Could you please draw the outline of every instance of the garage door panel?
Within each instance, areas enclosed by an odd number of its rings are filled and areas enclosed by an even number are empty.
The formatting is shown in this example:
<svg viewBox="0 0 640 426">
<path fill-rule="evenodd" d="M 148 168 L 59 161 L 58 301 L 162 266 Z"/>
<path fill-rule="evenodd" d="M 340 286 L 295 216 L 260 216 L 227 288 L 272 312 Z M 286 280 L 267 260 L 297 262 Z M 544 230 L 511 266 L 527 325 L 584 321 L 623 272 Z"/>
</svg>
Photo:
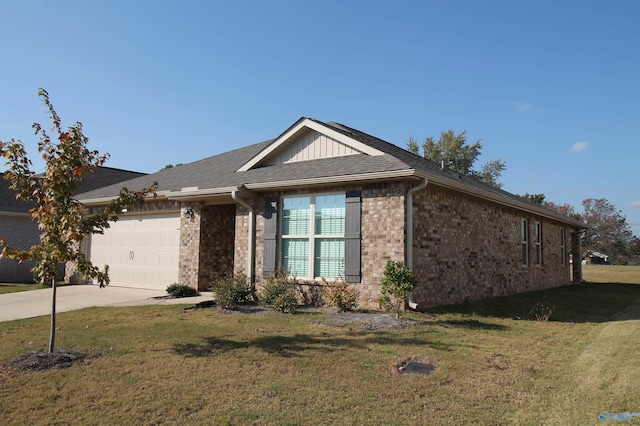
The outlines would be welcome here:
<svg viewBox="0 0 640 426">
<path fill-rule="evenodd" d="M 118 286 L 164 289 L 169 285 L 177 281 L 178 273 L 180 217 L 178 212 L 168 214 L 132 216 L 122 218 L 105 231 L 104 235 L 92 235 L 90 242 L 89 256 L 91 261 L 97 266 L 109 265 L 110 271 L 111 285 Z"/>
</svg>

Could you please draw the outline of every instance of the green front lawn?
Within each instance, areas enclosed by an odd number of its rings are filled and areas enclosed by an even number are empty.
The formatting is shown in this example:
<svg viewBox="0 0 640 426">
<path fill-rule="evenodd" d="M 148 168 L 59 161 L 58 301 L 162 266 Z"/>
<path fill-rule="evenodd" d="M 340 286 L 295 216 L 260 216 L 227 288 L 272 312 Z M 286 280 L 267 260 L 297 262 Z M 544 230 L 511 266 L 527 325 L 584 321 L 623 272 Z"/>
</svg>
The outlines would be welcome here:
<svg viewBox="0 0 640 426">
<path fill-rule="evenodd" d="M 0 283 L 0 294 L 17 292 L 33 290 L 48 288 L 50 287 L 37 284 L 15 283 Z"/>
<path fill-rule="evenodd" d="M 417 322 L 404 329 L 371 330 L 352 320 L 342 326 L 330 325 L 331 312 L 320 310 L 304 310 L 292 316 L 270 312 L 245 314 L 206 309 L 184 312 L 179 305 L 87 309 L 58 315 L 57 347 L 89 354 L 84 364 L 65 369 L 25 374 L 0 367 L 0 425 L 78 424 L 335 425 L 347 424 L 422 425 L 426 424 L 555 425 L 599 424 L 598 415 L 605 411 L 612 414 L 640 411 L 640 359 L 635 352 L 640 343 L 640 284 L 587 284 L 464 305 L 439 309 L 437 319 L 418 314 L 406 314 Z M 25 352 L 47 346 L 49 318 L 40 318 L 0 323 L 0 365 Z M 395 365 L 408 358 L 435 365 L 435 370 L 428 376 L 399 373 Z M 551 309 L 550 321 L 538 321 L 529 313 L 539 302 Z"/>
</svg>

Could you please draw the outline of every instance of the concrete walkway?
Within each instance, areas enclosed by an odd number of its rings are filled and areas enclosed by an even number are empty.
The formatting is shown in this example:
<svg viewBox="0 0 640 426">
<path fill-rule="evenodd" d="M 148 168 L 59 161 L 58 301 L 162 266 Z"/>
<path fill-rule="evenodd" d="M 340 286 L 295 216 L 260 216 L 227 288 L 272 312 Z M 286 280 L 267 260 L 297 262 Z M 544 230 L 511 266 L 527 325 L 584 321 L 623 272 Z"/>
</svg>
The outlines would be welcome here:
<svg viewBox="0 0 640 426">
<path fill-rule="evenodd" d="M 166 290 L 150 290 L 108 286 L 102 289 L 95 285 L 68 285 L 57 287 L 56 313 L 96 306 L 129 306 L 159 304 L 194 304 L 205 301 L 212 300 L 212 294 L 207 292 L 200 292 L 200 296 L 195 297 L 171 299 L 160 298 L 167 295 Z M 3 294 L 0 294 L 0 321 L 9 321 L 46 315 L 51 314 L 52 294 L 52 289 L 42 289 Z"/>
</svg>

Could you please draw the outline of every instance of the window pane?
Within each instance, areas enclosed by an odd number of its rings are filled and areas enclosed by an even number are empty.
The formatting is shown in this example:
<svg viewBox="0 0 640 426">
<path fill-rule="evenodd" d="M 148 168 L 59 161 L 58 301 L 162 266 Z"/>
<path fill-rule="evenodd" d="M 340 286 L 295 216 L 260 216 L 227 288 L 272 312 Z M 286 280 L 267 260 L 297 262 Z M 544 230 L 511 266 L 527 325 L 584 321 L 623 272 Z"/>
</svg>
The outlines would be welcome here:
<svg viewBox="0 0 640 426">
<path fill-rule="evenodd" d="M 316 203 L 315 210 L 315 235 L 343 235 L 345 231 L 345 213 L 346 207 L 345 194 L 317 196 L 315 199 Z"/>
<path fill-rule="evenodd" d="M 308 239 L 283 239 L 283 268 L 295 276 L 305 277 L 309 277 L 309 272 L 308 268 L 309 262 L 309 243 Z"/>
<path fill-rule="evenodd" d="M 522 265 L 527 266 L 528 264 L 528 251 L 527 246 L 526 244 L 522 244 Z"/>
<path fill-rule="evenodd" d="M 344 259 L 345 247 L 343 239 L 331 238 L 320 238 L 315 240 L 315 263 L 314 267 L 315 271 L 315 277 L 334 278 L 338 278 L 344 276 Z"/>
<path fill-rule="evenodd" d="M 284 198 L 283 203 L 283 214 L 282 227 L 283 225 L 282 235 L 308 235 L 309 231 L 310 197 L 296 197 L 294 198 Z"/>
<path fill-rule="evenodd" d="M 527 221 L 523 219 L 521 223 L 521 240 L 523 241 L 527 241 L 528 237 L 527 236 Z"/>
</svg>

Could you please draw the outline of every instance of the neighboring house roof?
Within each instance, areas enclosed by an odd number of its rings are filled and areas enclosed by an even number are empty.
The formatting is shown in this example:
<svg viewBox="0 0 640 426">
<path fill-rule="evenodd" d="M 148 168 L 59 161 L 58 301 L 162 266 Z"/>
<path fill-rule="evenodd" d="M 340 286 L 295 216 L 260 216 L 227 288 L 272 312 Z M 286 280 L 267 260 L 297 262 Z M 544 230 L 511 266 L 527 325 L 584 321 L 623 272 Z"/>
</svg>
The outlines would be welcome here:
<svg viewBox="0 0 640 426">
<path fill-rule="evenodd" d="M 101 166 L 93 173 L 85 175 L 84 179 L 80 184 L 76 193 L 80 193 L 94 190 L 101 187 L 107 186 L 146 175 L 144 173 L 136 172 Z M 27 213 L 33 204 L 16 198 L 16 192 L 10 188 L 10 182 L 4 179 L 4 173 L 0 173 L 0 212 L 17 213 Z"/>
<path fill-rule="evenodd" d="M 602 253 L 595 251 L 590 251 L 585 255 L 592 257 L 597 257 L 602 259 L 607 260 L 608 256 Z"/>
<path fill-rule="evenodd" d="M 10 188 L 10 182 L 4 179 L 4 173 L 0 173 L 0 212 L 11 213 L 19 213 L 26 214 L 29 210 L 31 205 L 24 201 L 15 198 L 16 192 Z"/>
<path fill-rule="evenodd" d="M 584 226 L 578 221 L 532 203 L 523 198 L 446 168 L 383 140 L 344 125 L 333 122 L 326 123 L 310 118 L 302 117 L 277 138 L 150 174 L 133 179 L 124 183 L 129 189 L 136 190 L 158 183 L 157 195 L 171 199 L 201 198 L 228 195 L 235 190 L 265 190 L 336 183 L 357 182 L 403 178 L 428 179 L 432 183 L 502 204 L 532 212 L 580 227 Z M 310 132 L 317 132 L 329 137 L 329 144 L 342 148 L 339 154 L 312 153 L 309 158 L 295 158 L 285 152 L 287 145 L 298 143 L 302 149 L 316 150 L 312 140 L 300 143 Z M 87 204 L 100 203 L 117 196 L 123 184 L 105 187 L 79 195 L 79 199 Z"/>
</svg>

